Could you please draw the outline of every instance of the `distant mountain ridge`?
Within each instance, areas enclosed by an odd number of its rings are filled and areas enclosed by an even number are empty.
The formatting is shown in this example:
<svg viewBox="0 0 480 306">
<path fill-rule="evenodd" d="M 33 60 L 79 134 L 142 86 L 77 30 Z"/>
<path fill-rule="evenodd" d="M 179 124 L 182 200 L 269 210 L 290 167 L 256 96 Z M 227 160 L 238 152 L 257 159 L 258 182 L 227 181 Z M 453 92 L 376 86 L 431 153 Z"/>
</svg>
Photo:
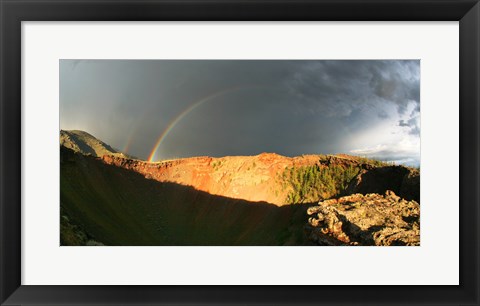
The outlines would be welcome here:
<svg viewBox="0 0 480 306">
<path fill-rule="evenodd" d="M 60 144 L 65 147 L 77 152 L 81 153 L 85 155 L 91 155 L 97 157 L 101 157 L 105 155 L 111 155 L 121 157 L 129 157 L 122 153 L 90 134 L 84 131 L 78 130 L 60 130 Z"/>
</svg>

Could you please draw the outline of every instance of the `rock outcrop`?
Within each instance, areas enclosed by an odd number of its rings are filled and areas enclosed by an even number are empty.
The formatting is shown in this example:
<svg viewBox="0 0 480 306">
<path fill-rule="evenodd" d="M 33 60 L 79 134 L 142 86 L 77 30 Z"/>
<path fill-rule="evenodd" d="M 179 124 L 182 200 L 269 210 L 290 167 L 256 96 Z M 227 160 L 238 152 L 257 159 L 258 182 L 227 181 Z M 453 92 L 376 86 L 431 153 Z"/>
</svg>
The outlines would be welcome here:
<svg viewBox="0 0 480 306">
<path fill-rule="evenodd" d="M 79 225 L 73 224 L 68 216 L 62 213 L 62 209 L 61 207 L 60 230 L 60 245 L 63 246 L 104 246 L 104 244 L 95 240 L 80 227 Z"/>
<path fill-rule="evenodd" d="M 342 197 L 338 199 L 333 199 L 320 202 L 318 206 L 310 207 L 306 212 L 311 216 L 306 227 L 307 234 L 312 241 L 320 245 L 374 245 L 378 246 L 401 245 L 415 246 L 420 244 L 420 206 L 415 200 L 409 201 L 401 198 L 391 191 L 388 191 L 383 195 L 373 193 L 364 195 L 356 194 Z"/>
</svg>

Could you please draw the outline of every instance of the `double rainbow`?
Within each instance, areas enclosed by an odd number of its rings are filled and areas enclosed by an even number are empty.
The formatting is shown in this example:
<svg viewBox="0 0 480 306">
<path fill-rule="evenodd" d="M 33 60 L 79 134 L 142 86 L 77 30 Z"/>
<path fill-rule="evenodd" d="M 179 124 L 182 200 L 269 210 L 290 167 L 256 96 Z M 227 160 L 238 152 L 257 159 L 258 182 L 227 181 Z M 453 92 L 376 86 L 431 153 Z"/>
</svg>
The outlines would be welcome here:
<svg viewBox="0 0 480 306">
<path fill-rule="evenodd" d="M 180 121 L 187 115 L 198 107 L 207 102 L 224 95 L 241 90 L 250 89 L 253 87 L 235 87 L 213 93 L 193 103 L 193 104 L 183 111 L 169 123 L 167 127 L 161 134 L 158 138 L 148 158 L 148 162 L 153 162 L 159 148 L 164 140 L 172 130 L 178 123 Z M 254 86 L 258 88 L 260 86 Z"/>
</svg>

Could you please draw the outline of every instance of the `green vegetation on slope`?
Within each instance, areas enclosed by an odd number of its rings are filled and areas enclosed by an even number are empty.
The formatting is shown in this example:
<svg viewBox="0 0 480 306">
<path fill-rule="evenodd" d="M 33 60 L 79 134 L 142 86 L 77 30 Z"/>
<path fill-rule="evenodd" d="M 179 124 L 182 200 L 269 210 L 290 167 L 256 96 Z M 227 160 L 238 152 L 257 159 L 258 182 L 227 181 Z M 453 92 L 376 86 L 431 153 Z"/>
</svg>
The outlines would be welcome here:
<svg viewBox="0 0 480 306">
<path fill-rule="evenodd" d="M 289 167 L 285 169 L 280 178 L 283 189 L 290 190 L 285 201 L 290 204 L 318 202 L 327 199 L 338 197 L 344 194 L 349 184 L 360 172 L 362 168 L 369 167 L 376 169 L 387 167 L 393 167 L 396 163 L 363 157 L 354 156 L 346 157 L 327 155 L 320 155 L 319 160 L 320 164 L 307 166 L 293 167 Z"/>
<path fill-rule="evenodd" d="M 345 190 L 350 182 L 359 172 L 362 168 L 353 165 L 345 166 L 332 164 L 327 167 L 318 165 L 286 168 L 282 174 L 282 182 L 284 188 L 290 188 L 286 201 L 291 204 L 300 203 L 309 203 L 316 202 L 338 196 Z"/>
</svg>

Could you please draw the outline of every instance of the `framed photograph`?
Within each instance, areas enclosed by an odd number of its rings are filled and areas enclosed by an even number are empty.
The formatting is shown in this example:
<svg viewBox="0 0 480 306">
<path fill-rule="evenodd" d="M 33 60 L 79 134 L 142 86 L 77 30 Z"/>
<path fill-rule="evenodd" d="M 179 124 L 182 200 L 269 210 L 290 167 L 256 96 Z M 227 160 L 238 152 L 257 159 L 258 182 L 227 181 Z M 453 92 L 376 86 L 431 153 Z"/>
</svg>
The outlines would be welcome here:
<svg viewBox="0 0 480 306">
<path fill-rule="evenodd" d="M 0 0 L 1 22 L 1 241 L 1 305 L 205 304 L 360 305 L 478 305 L 479 136 L 479 58 L 480 4 L 476 1 L 235 1 L 24 1 Z"/>
</svg>

